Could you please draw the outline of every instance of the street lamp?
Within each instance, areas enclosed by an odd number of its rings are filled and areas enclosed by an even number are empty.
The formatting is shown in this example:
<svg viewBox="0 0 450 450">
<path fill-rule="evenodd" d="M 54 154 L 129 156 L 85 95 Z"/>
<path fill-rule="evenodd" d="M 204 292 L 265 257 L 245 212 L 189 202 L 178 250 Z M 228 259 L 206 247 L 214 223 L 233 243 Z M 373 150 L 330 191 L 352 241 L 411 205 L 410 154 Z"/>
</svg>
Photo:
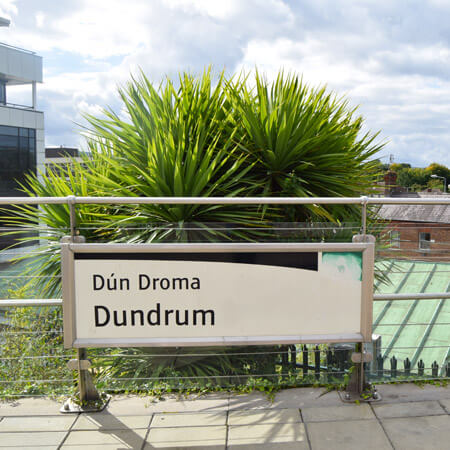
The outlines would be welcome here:
<svg viewBox="0 0 450 450">
<path fill-rule="evenodd" d="M 444 182 L 444 193 L 448 192 L 447 191 L 447 181 L 445 177 L 440 176 L 433 174 L 429 177 L 436 179 L 442 179 Z"/>
</svg>

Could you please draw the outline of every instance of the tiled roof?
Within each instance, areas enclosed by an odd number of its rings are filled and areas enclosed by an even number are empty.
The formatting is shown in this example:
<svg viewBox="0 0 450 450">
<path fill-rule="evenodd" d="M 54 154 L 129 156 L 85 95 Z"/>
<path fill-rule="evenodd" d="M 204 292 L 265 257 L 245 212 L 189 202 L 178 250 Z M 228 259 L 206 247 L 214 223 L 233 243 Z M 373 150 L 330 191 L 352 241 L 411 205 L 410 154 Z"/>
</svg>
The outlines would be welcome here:
<svg viewBox="0 0 450 450">
<path fill-rule="evenodd" d="M 439 223 L 450 224 L 450 205 L 400 205 L 390 204 L 388 205 L 383 205 L 379 210 L 377 214 L 378 218 L 385 220 L 395 221 L 416 222 Z"/>
</svg>

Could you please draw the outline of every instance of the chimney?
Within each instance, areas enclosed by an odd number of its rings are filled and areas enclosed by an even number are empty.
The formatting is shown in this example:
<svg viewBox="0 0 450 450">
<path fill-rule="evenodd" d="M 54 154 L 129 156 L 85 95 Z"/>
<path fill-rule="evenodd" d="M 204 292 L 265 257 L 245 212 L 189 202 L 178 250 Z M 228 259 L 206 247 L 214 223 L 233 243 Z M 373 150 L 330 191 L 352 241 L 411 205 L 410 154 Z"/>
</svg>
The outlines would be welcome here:
<svg viewBox="0 0 450 450">
<path fill-rule="evenodd" d="M 396 186 L 397 175 L 396 172 L 390 170 L 384 175 L 385 189 L 385 193 L 384 191 L 385 196 L 390 196 L 390 195 Z"/>
</svg>

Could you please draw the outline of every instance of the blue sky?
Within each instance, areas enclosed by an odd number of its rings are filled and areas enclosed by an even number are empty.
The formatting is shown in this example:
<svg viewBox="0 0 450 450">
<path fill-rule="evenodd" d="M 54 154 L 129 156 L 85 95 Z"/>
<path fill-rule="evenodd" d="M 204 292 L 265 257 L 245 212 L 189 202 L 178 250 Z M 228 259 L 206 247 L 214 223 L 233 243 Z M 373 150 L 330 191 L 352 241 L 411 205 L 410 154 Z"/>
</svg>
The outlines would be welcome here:
<svg viewBox="0 0 450 450">
<path fill-rule="evenodd" d="M 11 18 L 10 28 L 0 28 L 0 41 L 35 51 L 44 58 L 44 83 L 38 89 L 38 107 L 45 112 L 46 145 L 84 146 L 75 123 L 82 123 L 82 112 L 99 113 L 102 107 L 121 108 L 115 89 L 140 67 L 156 84 L 166 75 L 173 76 L 184 69 L 198 74 L 210 63 L 218 71 L 225 69 L 228 74 L 257 67 L 271 78 L 281 69 L 298 73 L 312 86 L 326 85 L 340 96 L 346 96 L 364 117 L 366 130 L 380 131 L 380 140 L 388 142 L 381 154 L 383 162 L 393 153 L 395 162 L 408 162 L 422 167 L 436 161 L 450 166 L 450 21 L 450 0 L 444 0 L 127 0 L 38 0 L 1 0 L 0 16 Z M 29 93 L 16 89 L 9 94 L 11 102 L 29 98 Z"/>
</svg>

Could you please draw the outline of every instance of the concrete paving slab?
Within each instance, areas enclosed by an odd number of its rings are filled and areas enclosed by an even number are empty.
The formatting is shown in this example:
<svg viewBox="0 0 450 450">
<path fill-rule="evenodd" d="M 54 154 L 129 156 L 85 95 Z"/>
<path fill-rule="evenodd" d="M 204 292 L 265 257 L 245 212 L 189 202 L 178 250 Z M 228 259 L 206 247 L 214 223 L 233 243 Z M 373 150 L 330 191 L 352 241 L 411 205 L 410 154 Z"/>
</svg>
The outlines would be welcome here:
<svg viewBox="0 0 450 450">
<path fill-rule="evenodd" d="M 448 414 L 450 414 L 450 399 L 441 399 L 439 402 L 445 409 Z"/>
<path fill-rule="evenodd" d="M 358 405 L 350 404 L 346 404 L 339 406 L 332 406 L 315 408 L 315 407 L 304 408 L 301 410 L 304 422 L 319 422 L 326 421 L 349 420 L 374 420 L 376 418 L 368 404 L 362 404 Z"/>
<path fill-rule="evenodd" d="M 248 425 L 230 426 L 228 434 L 228 445 L 260 444 L 269 443 L 276 444 L 286 442 L 307 442 L 307 439 L 304 424 L 300 423 L 289 423 L 287 424 L 274 424 L 252 425 Z"/>
<path fill-rule="evenodd" d="M 381 402 L 376 404 L 378 404 L 419 401 L 433 400 L 450 399 L 450 387 L 444 387 L 425 384 L 421 386 L 411 383 L 404 383 L 400 384 L 383 384 L 377 385 L 377 389 L 380 393 L 382 397 Z"/>
<path fill-rule="evenodd" d="M 58 415 L 62 404 L 46 398 L 26 398 L 11 402 L 6 402 L 0 401 L 0 416 L 27 416 Z"/>
<path fill-rule="evenodd" d="M 55 448 L 60 445 L 67 433 L 65 432 L 0 432 L 0 445 L 6 447 L 15 447 L 18 449 L 28 449 L 32 447 L 42 447 L 46 446 Z"/>
<path fill-rule="evenodd" d="M 185 449 L 194 450 L 226 450 L 226 445 L 224 444 L 213 445 L 206 443 L 200 443 L 196 444 L 192 443 L 188 443 L 187 445 L 177 446 L 179 445 L 173 446 L 171 443 L 159 442 L 157 443 L 148 443 L 145 445 L 143 450 L 161 449 L 168 450 L 187 450 Z"/>
<path fill-rule="evenodd" d="M 67 437 L 62 448 L 71 448 L 71 446 L 88 446 L 92 448 L 102 447 L 105 445 L 114 445 L 118 448 L 126 448 L 139 449 L 143 446 L 145 437 L 148 430 L 144 429 L 138 430 L 115 430 L 101 431 L 97 430 L 75 431 L 71 431 Z"/>
<path fill-rule="evenodd" d="M 27 447 L 26 450 L 57 450 L 59 447 L 59 445 L 53 445 L 51 446 L 35 446 Z M 22 447 L 18 446 L 20 447 L 14 446 L 16 447 L 5 446 L 1 446 L 0 449 L 3 450 L 15 450 L 22 449 Z M 85 446 L 83 450 L 86 450 Z"/>
<path fill-rule="evenodd" d="M 273 407 L 273 403 L 267 395 L 257 392 L 253 392 L 248 394 L 232 394 L 229 399 L 229 410 L 244 409 L 265 409 Z"/>
<path fill-rule="evenodd" d="M 287 389 L 277 393 L 272 402 L 267 395 L 257 393 L 253 393 L 245 395 L 234 395 L 230 396 L 229 405 L 229 410 L 244 409 L 255 409 L 259 408 L 264 409 L 272 408 L 279 409 L 284 409 L 301 408 L 309 406 L 318 406 L 343 405 L 336 390 L 328 392 L 324 389 L 310 388 L 296 388 L 294 389 Z"/>
<path fill-rule="evenodd" d="M 155 414 L 151 423 L 151 428 L 164 427 L 183 427 L 206 426 L 215 426 L 226 425 L 227 417 L 226 411 L 219 411 L 211 413 L 167 413 Z"/>
<path fill-rule="evenodd" d="M 235 410 L 229 412 L 228 421 L 228 425 L 257 425 L 275 423 L 281 424 L 288 423 L 296 423 L 301 422 L 301 417 L 298 409 L 268 409 L 266 410 Z"/>
<path fill-rule="evenodd" d="M 113 430 L 120 429 L 124 430 L 131 429 L 144 429 L 149 427 L 150 422 L 152 415 L 126 416 L 115 416 L 108 414 L 97 414 L 81 414 L 72 429 L 75 430 Z"/>
<path fill-rule="evenodd" d="M 360 450 L 363 448 L 367 450 L 393 450 L 380 424 L 375 420 L 361 420 L 359 421 L 314 422 L 307 424 L 307 429 L 310 439 L 312 449 L 317 450 Z"/>
<path fill-rule="evenodd" d="M 445 415 L 440 416 L 416 417 L 382 419 L 383 425 L 396 450 L 424 450 L 448 450 L 450 441 L 450 416 Z"/>
<path fill-rule="evenodd" d="M 420 416 L 429 416 L 445 414 L 445 411 L 437 401 L 423 401 L 419 402 L 394 403 L 388 404 L 372 404 L 376 415 L 380 418 L 409 417 Z"/>
<path fill-rule="evenodd" d="M 110 414 L 125 415 L 147 415 L 152 413 L 165 412 L 190 412 L 224 410 L 228 410 L 228 395 L 224 396 L 206 395 L 204 396 L 191 396 L 187 398 L 183 397 L 178 398 L 174 397 L 166 397 L 160 400 L 156 400 L 150 397 L 144 397 L 132 396 L 113 398 L 108 406 L 107 410 Z"/>
<path fill-rule="evenodd" d="M 158 428 L 151 428 L 147 438 L 147 447 L 152 448 L 161 448 L 208 447 L 215 447 L 224 449 L 226 444 L 226 426 L 210 426 L 208 427 L 201 426 L 197 427 Z"/>
<path fill-rule="evenodd" d="M 343 405 L 337 391 L 332 391 L 328 392 L 324 389 L 312 388 L 297 388 L 295 389 L 287 389 L 282 391 L 276 395 L 272 405 L 275 408 L 302 408 L 306 407 L 335 406 Z"/>
<path fill-rule="evenodd" d="M 24 417 L 16 417 L 18 416 L 6 417 L 4 420 L 0 421 L 0 432 L 16 432 L 25 431 L 29 432 L 42 431 L 64 431 L 70 428 L 77 418 L 75 415 L 67 416 L 46 416 Z"/>
<path fill-rule="evenodd" d="M 228 450 L 274 450 L 274 444 L 272 443 L 260 444 L 262 443 L 245 443 L 232 445 L 227 447 Z M 276 442 L 276 450 L 309 450 L 310 448 L 308 442 L 304 441 L 299 441 L 295 442 Z"/>
<path fill-rule="evenodd" d="M 62 449 L 69 450 L 94 450 L 92 449 L 99 450 L 118 450 L 131 449 L 132 447 L 125 443 L 120 443 L 116 444 L 103 444 L 96 446 L 97 445 L 91 446 L 90 444 L 82 445 L 68 445 L 70 446 L 64 445 L 60 448 Z M 140 450 L 141 447 L 136 448 Z M 2 450 L 4 449 L 0 447 L 1 449 Z M 40 449 L 35 449 L 38 450 Z"/>
</svg>

